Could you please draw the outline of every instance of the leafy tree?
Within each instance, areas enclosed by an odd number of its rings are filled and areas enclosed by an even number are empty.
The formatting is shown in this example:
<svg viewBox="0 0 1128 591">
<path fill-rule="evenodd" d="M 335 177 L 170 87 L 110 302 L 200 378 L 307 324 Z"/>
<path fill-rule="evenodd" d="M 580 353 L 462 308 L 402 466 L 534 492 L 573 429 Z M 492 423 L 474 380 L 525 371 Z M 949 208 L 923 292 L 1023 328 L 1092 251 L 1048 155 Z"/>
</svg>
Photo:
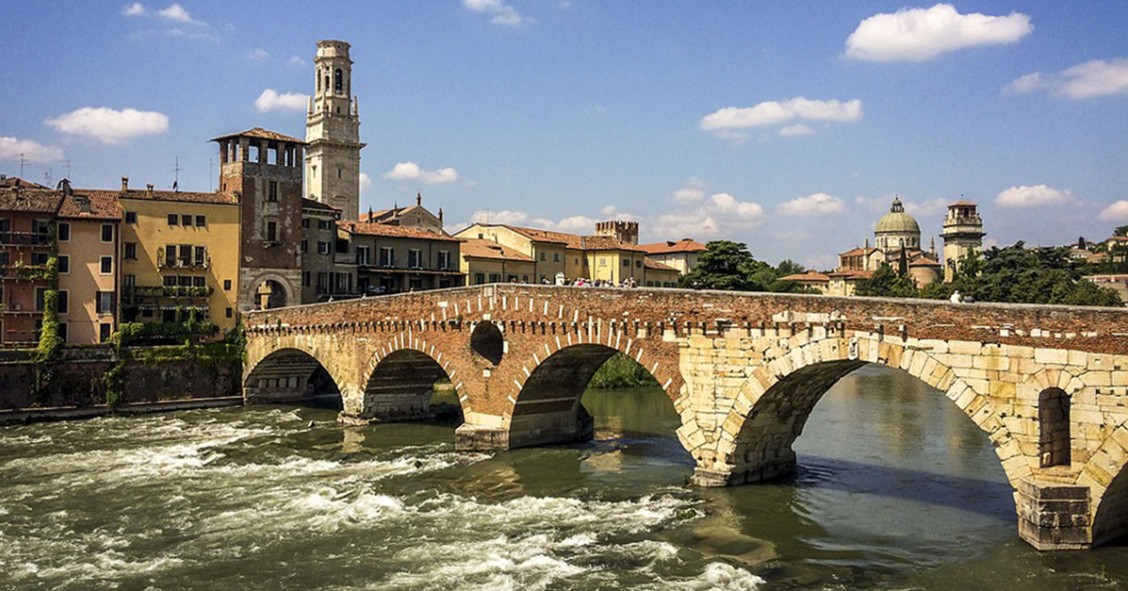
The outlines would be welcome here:
<svg viewBox="0 0 1128 591">
<path fill-rule="evenodd" d="M 756 291 L 763 291 L 764 286 L 759 279 L 753 279 L 757 272 L 762 271 L 767 264 L 756 260 L 748 250 L 745 244 L 722 240 L 708 242 L 706 251 L 700 257 L 697 265 L 693 271 L 683 276 L 680 280 L 683 286 L 701 289 Z"/>
<path fill-rule="evenodd" d="M 1068 247 L 1047 247 L 1027 249 L 1022 241 L 1012 246 L 1002 248 L 996 247 L 963 260 L 950 288 L 980 301 L 1077 305 L 1122 305 L 1119 296 L 1112 290 L 1100 287 L 1082 279 L 1082 265 L 1070 260 Z M 942 292 L 938 287 L 927 291 L 929 297 L 942 297 Z"/>
<path fill-rule="evenodd" d="M 919 297 L 919 292 L 914 282 L 907 276 L 896 272 L 889 264 L 883 262 L 870 279 L 859 281 L 855 293 L 860 296 L 893 297 Z"/>
<path fill-rule="evenodd" d="M 1116 227 L 1112 235 L 1117 236 L 1124 237 L 1128 236 L 1128 225 L 1124 225 Z"/>
</svg>

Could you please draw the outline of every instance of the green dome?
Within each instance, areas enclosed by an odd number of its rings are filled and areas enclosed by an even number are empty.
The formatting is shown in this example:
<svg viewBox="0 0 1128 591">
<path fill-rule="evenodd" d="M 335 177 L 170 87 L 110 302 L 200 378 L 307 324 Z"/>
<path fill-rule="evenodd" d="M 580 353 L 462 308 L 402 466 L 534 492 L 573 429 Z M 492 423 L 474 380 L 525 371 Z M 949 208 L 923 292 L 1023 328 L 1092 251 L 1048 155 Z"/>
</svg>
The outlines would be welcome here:
<svg viewBox="0 0 1128 591">
<path fill-rule="evenodd" d="M 875 234 L 888 233 L 913 233 L 919 235 L 920 231 L 919 225 L 913 217 L 904 211 L 903 205 L 898 198 L 895 198 L 889 212 L 882 217 L 877 223 L 875 230 Z"/>
</svg>

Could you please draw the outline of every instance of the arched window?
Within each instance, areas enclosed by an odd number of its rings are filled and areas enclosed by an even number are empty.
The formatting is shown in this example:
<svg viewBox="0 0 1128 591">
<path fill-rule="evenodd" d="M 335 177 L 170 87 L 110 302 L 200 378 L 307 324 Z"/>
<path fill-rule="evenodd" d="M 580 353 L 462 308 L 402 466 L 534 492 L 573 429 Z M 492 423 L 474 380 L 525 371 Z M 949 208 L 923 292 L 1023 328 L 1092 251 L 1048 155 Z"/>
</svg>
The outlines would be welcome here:
<svg viewBox="0 0 1128 591">
<path fill-rule="evenodd" d="M 1063 465 L 1067 467 L 1071 463 L 1070 418 L 1070 397 L 1066 392 L 1058 388 L 1049 388 L 1039 394 L 1038 408 L 1039 418 L 1039 454 L 1041 467 L 1046 467 Z"/>
<path fill-rule="evenodd" d="M 316 89 L 319 94 L 322 91 L 321 76 L 320 68 L 317 74 L 315 75 L 317 87 Z"/>
<path fill-rule="evenodd" d="M 342 92 L 343 88 L 343 72 L 341 68 L 337 68 L 334 73 L 334 92 L 338 94 Z"/>
</svg>

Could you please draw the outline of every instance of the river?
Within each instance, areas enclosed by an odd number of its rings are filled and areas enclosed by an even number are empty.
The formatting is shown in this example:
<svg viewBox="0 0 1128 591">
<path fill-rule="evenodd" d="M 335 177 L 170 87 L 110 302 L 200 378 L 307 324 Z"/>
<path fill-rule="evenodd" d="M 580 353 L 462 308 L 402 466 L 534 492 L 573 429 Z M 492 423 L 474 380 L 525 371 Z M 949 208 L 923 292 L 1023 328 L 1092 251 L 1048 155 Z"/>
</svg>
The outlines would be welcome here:
<svg viewBox="0 0 1128 591">
<path fill-rule="evenodd" d="M 694 465 L 673 434 L 679 419 L 660 389 L 589 391 L 583 401 L 597 420 L 596 440 L 587 444 L 496 453 L 460 453 L 453 451 L 453 423 L 339 427 L 333 411 L 293 407 L 230 408 L 0 428 L 0 589 L 25 590 L 300 590 L 576 590 L 647 589 L 722 590 L 979 589 L 1035 591 L 1128 588 L 1128 547 L 1114 545 L 1089 552 L 1041 554 L 1017 539 L 1013 497 L 987 438 L 943 396 L 903 373 L 865 367 L 843 379 L 820 401 L 796 445 L 801 468 L 791 481 L 703 490 L 685 485 Z"/>
</svg>

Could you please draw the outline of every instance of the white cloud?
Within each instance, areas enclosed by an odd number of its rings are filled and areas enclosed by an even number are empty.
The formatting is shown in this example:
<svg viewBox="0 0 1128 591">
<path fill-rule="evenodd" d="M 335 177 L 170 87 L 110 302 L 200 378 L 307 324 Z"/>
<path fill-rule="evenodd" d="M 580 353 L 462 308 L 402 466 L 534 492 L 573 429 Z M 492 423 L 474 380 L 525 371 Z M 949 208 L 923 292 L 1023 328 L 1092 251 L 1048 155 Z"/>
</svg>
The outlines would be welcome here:
<svg viewBox="0 0 1128 591">
<path fill-rule="evenodd" d="M 157 16 L 166 20 L 183 23 L 201 25 L 206 24 L 192 18 L 188 11 L 182 7 L 179 3 L 174 3 L 163 9 L 156 11 Z"/>
<path fill-rule="evenodd" d="M 961 14 L 950 4 L 937 4 L 930 8 L 904 8 L 892 14 L 880 13 L 864 19 L 846 41 L 845 56 L 863 61 L 886 62 L 901 61 L 922 62 L 946 53 L 976 46 L 1014 43 L 1032 32 L 1029 15 L 1014 12 L 1006 16 L 990 16 L 978 13 Z"/>
<path fill-rule="evenodd" d="M 505 210 L 498 211 L 484 210 L 480 210 L 474 212 L 471 216 L 471 224 L 477 223 L 490 224 L 523 225 L 530 218 L 525 212 Z"/>
<path fill-rule="evenodd" d="M 817 193 L 804 197 L 800 197 L 778 204 L 776 210 L 779 214 L 790 216 L 816 216 L 836 214 L 845 210 L 845 203 L 840 199 L 824 193 Z"/>
<path fill-rule="evenodd" d="M 267 60 L 271 56 L 268 52 L 260 48 L 256 48 L 246 54 L 246 58 L 251 61 L 259 61 L 259 62 Z"/>
<path fill-rule="evenodd" d="M 359 188 L 362 193 L 367 191 L 372 186 L 372 182 L 371 178 L 367 173 L 361 172 L 359 175 Z"/>
<path fill-rule="evenodd" d="M 1037 72 L 1020 77 L 1004 87 L 1004 92 L 1025 93 L 1044 90 L 1056 96 L 1077 100 L 1119 94 L 1128 94 L 1128 58 L 1118 58 L 1109 60 L 1092 60 L 1066 69 L 1058 73 L 1047 76 Z"/>
<path fill-rule="evenodd" d="M 438 184 L 454 182 L 459 178 L 457 171 L 449 167 L 430 171 L 423 169 L 417 164 L 413 162 L 398 162 L 392 170 L 382 175 L 383 178 L 391 180 L 419 180 L 427 184 Z"/>
<path fill-rule="evenodd" d="M 1099 219 L 1106 222 L 1117 223 L 1121 223 L 1128 222 L 1128 200 L 1118 200 L 1103 210 L 1099 215 Z"/>
<path fill-rule="evenodd" d="M 934 198 L 919 202 L 915 201 L 904 201 L 904 208 L 908 213 L 920 216 L 930 216 L 946 213 L 949 200 L 941 197 Z"/>
<path fill-rule="evenodd" d="M 779 130 L 779 135 L 785 137 L 790 137 L 810 135 L 814 132 L 812 128 L 804 124 L 794 124 L 796 125 L 785 126 Z"/>
<path fill-rule="evenodd" d="M 691 177 L 686 180 L 683 187 L 673 192 L 674 201 L 680 204 L 696 203 L 702 201 L 705 196 L 704 188 L 706 185 L 705 181 L 697 177 Z"/>
<path fill-rule="evenodd" d="M 1074 201 L 1074 196 L 1067 190 L 1059 190 L 1043 185 L 1033 186 L 1014 186 L 999 193 L 996 200 L 997 204 L 1002 207 L 1033 207 L 1065 204 Z"/>
<path fill-rule="evenodd" d="M 705 116 L 699 122 L 699 129 L 716 133 L 761 126 L 781 125 L 797 119 L 811 121 L 834 122 L 853 122 L 861 118 L 863 113 L 861 100 L 856 99 L 848 101 L 829 100 L 825 101 L 797 97 L 783 101 L 765 101 L 751 107 L 740 108 L 734 107 L 726 107 Z M 791 133 L 799 131 L 792 126 Z"/>
<path fill-rule="evenodd" d="M 255 107 L 259 112 L 282 111 L 299 111 L 306 110 L 308 106 L 309 95 L 298 93 L 279 93 L 273 89 L 268 88 L 264 90 L 254 102 Z"/>
<path fill-rule="evenodd" d="M 306 61 L 298 56 L 291 56 L 287 61 L 287 65 L 298 67 L 306 65 Z"/>
<path fill-rule="evenodd" d="M 519 26 L 528 24 L 532 24 L 536 21 L 530 17 L 523 17 L 511 6 L 499 0 L 463 0 L 463 6 L 474 12 L 482 13 L 492 15 L 490 22 L 493 24 L 505 26 Z"/>
<path fill-rule="evenodd" d="M 13 137 L 0 137 L 0 160 L 11 160 L 18 161 L 21 157 L 30 162 L 51 162 L 63 159 L 63 152 L 59 147 L 45 146 L 32 140 L 23 140 Z"/>
<path fill-rule="evenodd" d="M 636 216 L 629 214 L 618 212 L 614 206 L 609 205 L 600 209 L 603 217 L 597 218 L 581 215 L 570 216 L 557 221 L 541 217 L 533 217 L 524 211 L 504 210 L 499 211 L 487 210 L 478 210 L 472 214 L 469 223 L 457 225 L 463 228 L 473 223 L 514 225 L 584 235 L 592 235 L 595 230 L 595 226 L 598 221 L 614 219 L 637 220 Z"/>
<path fill-rule="evenodd" d="M 727 193 L 716 193 L 692 208 L 678 212 L 663 214 L 647 223 L 653 235 L 669 238 L 692 237 L 699 240 L 721 237 L 729 237 L 737 233 L 751 229 L 761 224 L 764 218 L 764 211 L 759 203 L 742 201 Z"/>
<path fill-rule="evenodd" d="M 123 7 L 121 14 L 125 16 L 141 16 L 146 14 L 146 10 L 143 4 L 139 2 L 136 2 Z"/>
<path fill-rule="evenodd" d="M 125 109 L 120 111 L 103 107 L 99 108 L 85 107 L 52 119 L 48 119 L 44 122 L 64 134 L 94 138 L 106 144 L 118 144 L 138 136 L 163 134 L 168 130 L 169 120 L 167 116 L 158 112 Z"/>
</svg>

